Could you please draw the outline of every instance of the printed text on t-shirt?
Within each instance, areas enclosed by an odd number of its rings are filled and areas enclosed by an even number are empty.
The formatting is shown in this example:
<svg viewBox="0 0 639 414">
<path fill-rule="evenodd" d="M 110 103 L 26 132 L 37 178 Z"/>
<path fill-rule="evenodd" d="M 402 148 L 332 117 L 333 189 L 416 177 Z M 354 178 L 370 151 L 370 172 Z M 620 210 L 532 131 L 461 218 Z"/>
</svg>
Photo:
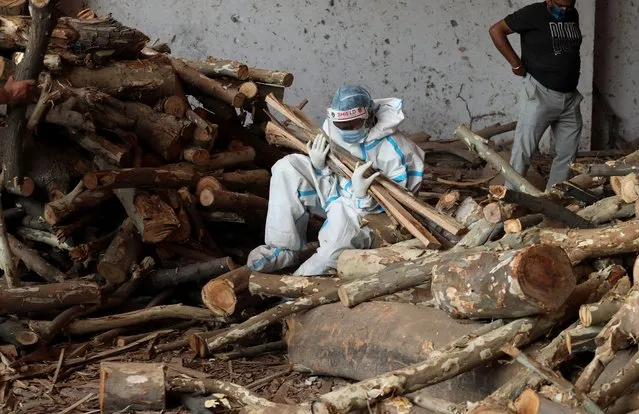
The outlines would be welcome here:
<svg viewBox="0 0 639 414">
<path fill-rule="evenodd" d="M 561 55 L 562 53 L 569 52 L 578 52 L 581 42 L 582 37 L 578 22 L 549 22 L 550 30 L 553 42 L 553 47 L 555 56 Z"/>
</svg>

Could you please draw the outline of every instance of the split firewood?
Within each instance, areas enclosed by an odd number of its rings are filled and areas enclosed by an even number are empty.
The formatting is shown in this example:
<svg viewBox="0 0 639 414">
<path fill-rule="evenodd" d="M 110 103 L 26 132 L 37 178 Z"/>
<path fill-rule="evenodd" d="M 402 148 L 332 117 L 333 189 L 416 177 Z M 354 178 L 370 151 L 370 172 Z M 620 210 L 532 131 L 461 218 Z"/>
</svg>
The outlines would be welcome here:
<svg viewBox="0 0 639 414">
<path fill-rule="evenodd" d="M 626 297 L 620 309 L 606 325 L 597 338 L 597 344 L 598 346 L 593 359 L 586 367 L 576 382 L 577 389 L 588 393 L 607 365 L 614 359 L 615 355 L 618 351 L 626 346 L 631 338 L 636 338 L 638 333 L 634 321 L 634 317 L 639 299 L 639 289 L 635 286 L 630 291 Z"/>
<path fill-rule="evenodd" d="M 546 380 L 550 382 L 563 394 L 572 402 L 571 407 L 567 407 L 571 413 L 570 408 L 582 408 L 586 413 L 593 414 L 603 414 L 603 412 L 591 399 L 572 384 L 560 375 L 542 365 L 538 362 L 522 353 L 516 347 L 506 346 L 502 350 L 512 357 L 518 362 L 536 373 Z"/>
<path fill-rule="evenodd" d="M 545 217 L 543 214 L 532 214 L 519 218 L 506 220 L 504 223 L 504 230 L 506 233 L 513 234 L 520 233 L 525 230 L 538 225 L 544 221 Z"/>
<path fill-rule="evenodd" d="M 156 103 L 154 107 L 157 111 L 180 118 L 183 118 L 189 108 L 189 105 L 187 101 L 184 97 L 177 95 L 172 95 L 161 99 Z M 175 74 L 172 68 L 168 66 L 171 70 Z"/>
<path fill-rule="evenodd" d="M 588 190 L 585 190 L 569 182 L 564 182 L 562 183 L 558 183 L 553 186 L 553 190 L 558 190 L 562 193 L 560 197 L 566 199 L 566 198 L 571 199 L 570 198 L 578 200 L 583 202 L 587 204 L 592 204 L 598 202 L 601 198 L 600 196 Z"/>
<path fill-rule="evenodd" d="M 586 327 L 592 326 L 603 325 L 607 324 L 620 309 L 623 303 L 623 299 L 629 292 L 632 286 L 628 277 L 624 277 L 618 282 L 616 286 L 597 303 L 584 305 L 580 309 L 579 314 L 581 324 Z"/>
<path fill-rule="evenodd" d="M 123 410 L 162 411 L 166 409 L 165 393 L 166 367 L 162 364 L 121 363 L 103 362 L 100 365 L 100 378 L 99 393 L 100 411 L 105 412 L 115 412 Z"/>
<path fill-rule="evenodd" d="M 612 189 L 615 194 L 616 195 L 621 198 L 622 196 L 621 187 L 622 177 L 616 176 L 612 176 L 614 177 L 610 177 L 610 184 Z"/>
<path fill-rule="evenodd" d="M 527 194 L 507 189 L 503 186 L 491 186 L 490 191 L 492 196 L 504 202 L 516 204 L 529 210 L 536 213 L 542 213 L 552 219 L 560 221 L 571 227 L 578 228 L 589 228 L 593 225 L 584 219 L 568 210 L 562 206 L 544 198 L 534 197 Z"/>
<path fill-rule="evenodd" d="M 432 287 L 433 295 L 441 309 L 445 310 L 455 318 L 514 318 L 544 313 L 551 313 L 560 309 L 576 287 L 576 279 L 572 271 L 572 266 L 565 252 L 560 248 L 540 245 L 518 250 L 499 253 L 487 251 L 470 254 L 465 251 L 449 255 L 432 269 Z"/>
<path fill-rule="evenodd" d="M 166 238 L 166 241 L 176 243 L 186 243 L 190 238 L 192 231 L 191 223 L 190 222 L 189 217 L 186 211 L 180 203 L 179 207 L 175 211 L 176 217 L 178 221 L 178 226 L 176 230 Z"/>
<path fill-rule="evenodd" d="M 182 59 L 181 60 L 202 74 L 211 77 L 226 76 L 242 80 L 248 79 L 249 71 L 248 66 L 235 61 L 215 59 L 210 57 L 205 61 L 194 61 Z"/>
<path fill-rule="evenodd" d="M 253 272 L 249 279 L 249 292 L 253 295 L 261 295 L 288 298 L 298 298 L 303 296 L 307 296 L 325 291 L 336 289 L 341 283 L 339 279 L 324 277 L 305 277 L 281 275 L 273 275 L 256 272 Z"/>
<path fill-rule="evenodd" d="M 200 92 L 215 98 L 217 98 L 234 107 L 238 108 L 242 107 L 246 98 L 242 93 L 236 90 L 235 91 L 224 88 L 223 84 L 200 73 L 194 68 L 190 66 L 186 63 L 178 59 L 170 59 L 171 64 L 182 80 L 186 83 Z"/>
<path fill-rule="evenodd" d="M 137 262 L 141 247 L 141 240 L 137 230 L 131 220 L 127 218 L 123 223 L 118 233 L 109 246 L 104 255 L 97 268 L 100 275 L 108 282 L 112 284 L 117 284 L 122 283 L 127 279 L 127 275 L 133 263 Z"/>
<path fill-rule="evenodd" d="M 55 225 L 61 222 L 65 219 L 87 209 L 95 207 L 113 197 L 113 193 L 109 191 L 103 191 L 99 190 L 93 191 L 86 191 L 81 181 L 74 189 L 65 196 L 56 200 L 47 203 L 44 208 L 44 218 L 50 225 Z"/>
<path fill-rule="evenodd" d="M 111 17 L 84 20 L 66 17 L 62 17 L 48 29 L 52 39 L 48 46 L 48 53 L 61 56 L 65 60 L 81 66 L 85 63 L 85 58 L 100 57 L 106 54 L 110 57 L 127 57 L 134 58 L 149 39 L 139 31 L 124 26 Z M 30 49 L 27 45 L 27 41 L 31 33 L 31 28 L 29 16 L 2 17 L 0 24 L 3 28 L 3 35 L 0 45 L 3 49 L 14 50 Z M 43 41 L 46 49 L 46 37 Z"/>
<path fill-rule="evenodd" d="M 95 304 L 100 303 L 101 297 L 99 287 L 94 283 L 83 281 L 66 281 L 68 282 L 54 283 L 30 287 L 16 288 L 0 289 L 0 303 L 2 303 L 2 309 L 12 313 L 20 313 L 49 311 L 58 308 L 84 304 Z"/>
<path fill-rule="evenodd" d="M 629 203 L 633 203 L 639 199 L 639 177 L 636 173 L 632 173 L 625 176 L 621 179 L 620 186 L 621 195 L 620 196 L 624 202 Z"/>
<path fill-rule="evenodd" d="M 177 188 L 196 185 L 202 176 L 194 167 L 184 163 L 178 164 L 170 164 L 160 168 L 131 168 L 115 170 L 107 170 L 92 172 L 84 175 L 83 182 L 87 189 L 92 190 L 107 190 L 133 188 L 151 188 L 155 187 L 170 188 Z"/>
<path fill-rule="evenodd" d="M 182 89 L 176 74 L 171 66 L 153 59 L 142 60 L 120 61 L 98 68 L 89 68 L 77 66 L 65 72 L 60 81 L 68 84 L 75 88 L 83 88 L 90 87 L 120 99 L 129 100 L 140 100 L 144 102 L 151 102 L 156 99 L 180 94 Z"/>
<path fill-rule="evenodd" d="M 14 345 L 17 347 L 24 347 L 34 345 L 39 341 L 38 335 L 20 322 L 9 318 L 0 318 L 0 339 L 5 343 Z"/>
<path fill-rule="evenodd" d="M 38 78 L 44 66 L 43 61 L 52 32 L 58 20 L 58 15 L 54 12 L 58 0 L 44 0 L 34 3 L 30 1 L 31 11 L 31 19 L 20 17 L 10 17 L 2 18 L 0 22 L 3 29 L 2 43 L 12 42 L 16 45 L 21 43 L 26 50 L 23 61 L 17 66 L 14 77 L 18 81 Z M 15 192 L 23 183 L 24 178 L 23 151 L 23 138 L 27 125 L 27 104 L 9 105 L 7 109 L 6 128 L 3 144 L 2 168 L 5 190 Z M 18 38 L 11 40 L 11 34 Z"/>
<path fill-rule="evenodd" d="M 485 139 L 475 134 L 469 129 L 464 126 L 460 126 L 455 132 L 455 136 L 466 144 L 470 150 L 475 152 L 504 176 L 507 181 L 512 183 L 521 192 L 527 194 L 533 197 L 539 197 L 544 194 L 515 171 L 498 153 L 491 149 Z"/>
<path fill-rule="evenodd" d="M 167 305 L 134 311 L 114 316 L 101 317 L 89 319 L 75 320 L 67 326 L 66 331 L 69 335 L 84 335 L 96 332 L 145 324 L 153 321 L 171 319 L 195 320 L 213 322 L 221 322 L 221 320 L 209 311 L 201 308 L 181 305 Z M 43 332 L 50 326 L 51 322 L 45 321 L 30 321 L 30 327 L 37 332 Z"/>
<path fill-rule="evenodd" d="M 172 269 L 163 269 L 152 272 L 148 279 L 149 283 L 156 289 L 162 289 L 170 286 L 174 286 L 185 283 L 200 282 L 205 281 L 228 272 L 235 268 L 235 265 L 229 257 L 214 259 L 207 262 L 197 263 Z"/>
</svg>

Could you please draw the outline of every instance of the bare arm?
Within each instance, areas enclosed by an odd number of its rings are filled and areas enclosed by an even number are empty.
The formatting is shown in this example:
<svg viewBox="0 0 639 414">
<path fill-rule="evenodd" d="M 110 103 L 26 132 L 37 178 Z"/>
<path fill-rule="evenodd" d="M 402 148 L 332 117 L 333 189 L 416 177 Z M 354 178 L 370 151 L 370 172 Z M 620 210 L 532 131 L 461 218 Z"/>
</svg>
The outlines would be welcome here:
<svg viewBox="0 0 639 414">
<path fill-rule="evenodd" d="M 513 32 L 503 19 L 502 19 L 491 27 L 489 31 L 492 40 L 499 52 L 504 56 L 511 66 L 515 74 L 522 76 L 526 73 L 525 69 L 520 58 L 515 51 L 508 39 L 508 35 L 512 34 Z"/>
</svg>

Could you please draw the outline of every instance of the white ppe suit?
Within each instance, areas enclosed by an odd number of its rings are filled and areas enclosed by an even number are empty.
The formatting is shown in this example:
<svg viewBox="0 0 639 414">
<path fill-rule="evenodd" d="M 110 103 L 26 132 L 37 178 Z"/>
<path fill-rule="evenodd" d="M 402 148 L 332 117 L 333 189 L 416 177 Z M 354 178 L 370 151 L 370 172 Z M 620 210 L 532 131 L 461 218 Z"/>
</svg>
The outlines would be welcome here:
<svg viewBox="0 0 639 414">
<path fill-rule="evenodd" d="M 320 248 L 294 274 L 307 276 L 324 274 L 330 269 L 336 267 L 338 257 L 344 249 L 369 249 L 372 242 L 370 230 L 362 225 L 362 216 L 384 212 L 370 195 L 360 199 L 354 196 L 350 190 L 352 184 L 348 179 L 337 177 L 327 166 L 322 170 L 315 170 L 308 156 L 296 154 L 284 157 L 273 166 L 265 234 L 266 245 L 257 248 L 250 253 L 247 264 L 252 270 L 270 272 L 297 264 L 299 252 L 306 244 L 306 230 L 310 213 L 327 218 L 319 233 Z M 377 123 L 372 127 L 364 141 L 356 144 L 349 144 L 340 139 L 340 130 L 327 119 L 322 127 L 333 143 L 347 150 L 354 156 L 366 162 L 373 161 L 372 168 L 412 192 L 416 192 L 421 185 L 424 166 L 424 152 L 396 129 L 404 118 L 401 99 L 390 98 L 373 101 Z"/>
</svg>

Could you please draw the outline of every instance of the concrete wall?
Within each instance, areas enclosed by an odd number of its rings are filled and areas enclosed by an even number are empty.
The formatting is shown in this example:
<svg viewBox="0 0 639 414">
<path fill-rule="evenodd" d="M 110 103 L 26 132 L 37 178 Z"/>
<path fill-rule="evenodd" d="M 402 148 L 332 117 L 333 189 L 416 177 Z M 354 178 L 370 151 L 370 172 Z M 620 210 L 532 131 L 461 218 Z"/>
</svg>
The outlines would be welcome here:
<svg viewBox="0 0 639 414">
<path fill-rule="evenodd" d="M 616 139 L 628 141 L 634 141 L 639 139 L 639 106 L 637 100 L 637 95 L 639 79 L 639 48 L 636 47 L 637 32 L 637 20 L 639 16 L 639 4 L 631 1 L 599 0 L 597 7 L 596 49 L 595 78 L 594 82 L 598 91 L 595 129 L 598 140 L 603 147 Z"/>
<path fill-rule="evenodd" d="M 477 129 L 498 122 L 507 122 L 516 118 L 520 79 L 513 76 L 508 65 L 494 48 L 488 34 L 489 25 L 532 0 L 484 0 L 480 1 L 418 0 L 320 0 L 281 0 L 275 1 L 229 0 L 161 0 L 126 2 L 115 0 L 93 0 L 88 3 L 99 15 L 111 12 L 115 18 L 171 45 L 174 54 L 200 60 L 209 55 L 239 60 L 264 68 L 284 68 L 294 73 L 297 79 L 287 96 L 287 102 L 296 103 L 305 98 L 309 99 L 308 113 L 319 120 L 337 87 L 343 83 L 359 83 L 368 87 L 376 97 L 395 96 L 404 98 L 407 119 L 403 129 L 409 132 L 424 130 L 436 137 L 448 137 L 460 123 L 470 124 Z M 592 105 L 592 80 L 594 25 L 594 0 L 579 2 L 584 38 L 581 89 L 586 98 L 582 109 L 585 120 L 584 146 L 588 146 Z"/>
</svg>

